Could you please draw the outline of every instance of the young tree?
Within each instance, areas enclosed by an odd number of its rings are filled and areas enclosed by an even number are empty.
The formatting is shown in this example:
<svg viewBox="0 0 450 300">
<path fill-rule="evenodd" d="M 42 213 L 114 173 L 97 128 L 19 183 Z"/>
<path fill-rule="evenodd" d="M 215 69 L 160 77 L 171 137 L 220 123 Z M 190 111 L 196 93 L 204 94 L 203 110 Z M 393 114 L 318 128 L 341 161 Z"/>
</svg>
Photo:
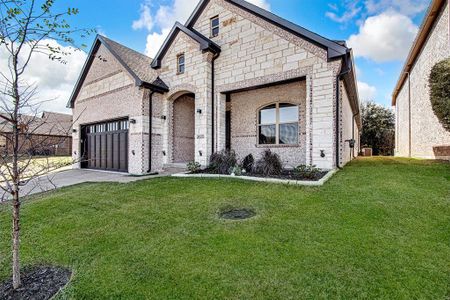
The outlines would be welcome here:
<svg viewBox="0 0 450 300">
<path fill-rule="evenodd" d="M 30 62 L 36 55 L 47 55 L 50 60 L 66 63 L 65 56 L 72 53 L 59 45 L 68 45 L 75 51 L 79 50 L 74 37 L 82 38 L 92 33 L 94 30 L 72 28 L 65 18 L 78 14 L 78 9 L 72 8 L 59 12 L 54 11 L 54 0 L 0 0 L 0 50 L 8 56 L 8 68 L 0 70 L 0 119 L 11 128 L 10 134 L 4 136 L 12 145 L 11 153 L 1 156 L 2 162 L 0 173 L 4 183 L 0 187 L 11 198 L 12 208 L 12 264 L 13 286 L 16 290 L 21 284 L 19 251 L 20 243 L 20 216 L 21 198 L 20 189 L 27 181 L 46 172 L 48 166 L 35 170 L 30 175 L 31 153 L 24 148 L 30 147 L 29 138 L 39 126 L 44 126 L 45 122 L 37 121 L 40 107 L 45 100 L 37 98 L 37 86 L 25 80 L 25 75 Z M 31 145 L 33 147 L 46 145 L 44 140 L 37 145 Z"/>
<path fill-rule="evenodd" d="M 395 117 L 394 112 L 390 109 L 386 108 L 371 101 L 367 102 L 363 102 L 361 106 L 362 124 L 361 144 L 364 146 L 371 147 L 373 150 L 374 155 L 393 155 L 395 144 Z"/>
</svg>

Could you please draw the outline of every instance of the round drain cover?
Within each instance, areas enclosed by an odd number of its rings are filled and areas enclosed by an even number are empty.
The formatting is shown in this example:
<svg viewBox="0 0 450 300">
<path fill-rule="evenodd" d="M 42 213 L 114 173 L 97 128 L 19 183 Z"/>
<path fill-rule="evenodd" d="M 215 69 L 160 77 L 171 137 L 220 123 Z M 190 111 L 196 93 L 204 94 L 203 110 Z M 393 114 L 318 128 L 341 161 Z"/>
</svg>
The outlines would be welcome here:
<svg viewBox="0 0 450 300">
<path fill-rule="evenodd" d="M 231 220 L 241 220 L 250 218 L 255 216 L 256 214 L 253 210 L 249 209 L 229 209 L 224 211 L 219 214 L 220 218 Z"/>
</svg>

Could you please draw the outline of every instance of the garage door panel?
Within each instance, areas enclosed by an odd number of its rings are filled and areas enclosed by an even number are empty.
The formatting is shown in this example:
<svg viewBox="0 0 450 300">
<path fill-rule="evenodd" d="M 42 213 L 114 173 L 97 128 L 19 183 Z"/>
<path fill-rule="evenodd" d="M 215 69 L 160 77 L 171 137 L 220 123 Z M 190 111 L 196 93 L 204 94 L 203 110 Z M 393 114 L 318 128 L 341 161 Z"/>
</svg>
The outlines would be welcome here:
<svg viewBox="0 0 450 300">
<path fill-rule="evenodd" d="M 119 158 L 119 135 L 118 133 L 114 133 L 113 136 L 113 153 L 116 153 L 116 155 L 113 155 L 113 169 L 120 169 Z"/>
<path fill-rule="evenodd" d="M 126 172 L 128 171 L 128 120 L 120 120 L 118 121 L 111 121 L 87 126 L 87 132 L 85 140 L 87 144 L 87 168 Z"/>
<path fill-rule="evenodd" d="M 120 133 L 119 136 L 119 160 L 120 168 L 121 170 L 126 168 L 127 162 L 127 146 L 128 142 L 127 139 L 127 135 L 123 133 Z"/>
</svg>

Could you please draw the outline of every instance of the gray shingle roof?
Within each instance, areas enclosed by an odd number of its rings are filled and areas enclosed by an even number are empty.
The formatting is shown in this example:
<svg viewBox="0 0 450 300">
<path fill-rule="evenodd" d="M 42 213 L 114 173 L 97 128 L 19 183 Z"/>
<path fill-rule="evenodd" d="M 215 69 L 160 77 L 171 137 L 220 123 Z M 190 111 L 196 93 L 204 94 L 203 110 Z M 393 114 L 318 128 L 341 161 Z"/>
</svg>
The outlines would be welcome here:
<svg viewBox="0 0 450 300">
<path fill-rule="evenodd" d="M 156 78 L 154 70 L 150 66 L 153 60 L 149 57 L 125 46 L 104 36 L 100 36 L 102 41 L 108 45 L 123 62 L 140 80 L 144 82 L 151 83 Z"/>
<path fill-rule="evenodd" d="M 74 103 L 84 81 L 95 56 L 94 55 L 102 43 L 134 79 L 136 86 L 145 87 L 157 92 L 168 92 L 168 87 L 162 80 L 158 78 L 155 71 L 151 67 L 152 59 L 145 55 L 127 47 L 117 42 L 98 34 L 76 84 L 66 107 L 73 108 Z"/>
</svg>

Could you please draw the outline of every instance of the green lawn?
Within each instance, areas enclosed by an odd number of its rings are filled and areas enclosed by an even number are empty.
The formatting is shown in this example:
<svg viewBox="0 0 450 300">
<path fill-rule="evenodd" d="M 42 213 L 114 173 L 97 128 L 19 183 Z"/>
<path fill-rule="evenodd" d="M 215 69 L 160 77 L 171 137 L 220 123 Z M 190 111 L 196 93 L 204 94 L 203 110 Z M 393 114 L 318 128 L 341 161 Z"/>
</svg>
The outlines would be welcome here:
<svg viewBox="0 0 450 300">
<path fill-rule="evenodd" d="M 409 299 L 450 299 L 450 164 L 404 159 L 375 158 L 357 160 L 333 177 L 323 188 L 308 188 L 227 180 L 187 179 L 164 178 L 127 184 L 84 184 L 38 198 L 24 205 L 22 246 L 24 265 L 49 264 L 68 266 L 74 271 L 73 279 L 60 298 L 79 299 L 144 299 L 352 299 L 356 298 Z M 10 216 L 5 206 L 0 213 L 0 281 L 9 276 Z M 217 211 L 228 206 L 252 207 L 258 212 L 258 217 L 242 222 L 224 221 L 217 219 Z"/>
</svg>

